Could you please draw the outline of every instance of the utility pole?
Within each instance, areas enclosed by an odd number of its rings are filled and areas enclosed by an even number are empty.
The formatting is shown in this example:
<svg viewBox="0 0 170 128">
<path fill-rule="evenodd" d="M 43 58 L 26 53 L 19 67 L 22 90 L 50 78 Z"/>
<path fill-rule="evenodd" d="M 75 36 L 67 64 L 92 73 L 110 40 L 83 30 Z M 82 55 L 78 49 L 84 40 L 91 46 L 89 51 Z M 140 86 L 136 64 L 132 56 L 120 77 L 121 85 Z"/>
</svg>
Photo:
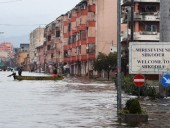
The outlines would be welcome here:
<svg viewBox="0 0 170 128">
<path fill-rule="evenodd" d="M 133 23 L 134 17 L 134 0 L 131 0 L 131 41 L 135 40 L 134 39 L 134 21 Z"/>
<path fill-rule="evenodd" d="M 120 34 L 121 28 L 121 20 L 120 22 L 121 14 L 121 5 L 120 1 L 122 0 L 117 0 L 117 85 L 118 83 L 117 90 L 117 113 L 119 117 L 120 115 L 119 111 L 120 112 L 122 108 L 121 103 L 121 42 L 120 38 L 121 32 Z"/>
</svg>

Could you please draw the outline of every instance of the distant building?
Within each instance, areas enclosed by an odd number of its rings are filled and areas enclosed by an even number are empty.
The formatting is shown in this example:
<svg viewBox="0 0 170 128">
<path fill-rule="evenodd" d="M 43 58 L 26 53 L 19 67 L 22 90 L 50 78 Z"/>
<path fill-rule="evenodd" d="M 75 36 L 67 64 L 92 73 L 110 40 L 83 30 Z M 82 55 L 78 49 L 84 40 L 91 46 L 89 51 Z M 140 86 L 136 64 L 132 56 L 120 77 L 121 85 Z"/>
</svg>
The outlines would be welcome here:
<svg viewBox="0 0 170 128">
<path fill-rule="evenodd" d="M 29 44 L 20 44 L 20 51 L 30 52 L 29 51 Z"/>
<path fill-rule="evenodd" d="M 4 43 L 0 43 L 0 67 L 1 65 L 12 66 L 12 61 L 14 57 L 13 45 L 9 42 L 2 42 Z"/>
<path fill-rule="evenodd" d="M 38 53 L 36 48 L 42 45 L 43 45 L 44 41 L 44 28 L 38 27 L 40 28 L 37 28 L 30 33 L 30 40 L 29 53 L 31 68 L 32 71 L 37 70 L 38 64 L 39 66 L 38 57 Z"/>
<path fill-rule="evenodd" d="M 15 48 L 14 51 L 15 49 L 15 53 L 16 65 L 17 67 L 20 66 L 24 67 L 24 70 L 28 70 L 27 66 L 28 62 L 27 58 L 29 57 L 29 44 L 20 44 L 20 48 Z"/>
</svg>

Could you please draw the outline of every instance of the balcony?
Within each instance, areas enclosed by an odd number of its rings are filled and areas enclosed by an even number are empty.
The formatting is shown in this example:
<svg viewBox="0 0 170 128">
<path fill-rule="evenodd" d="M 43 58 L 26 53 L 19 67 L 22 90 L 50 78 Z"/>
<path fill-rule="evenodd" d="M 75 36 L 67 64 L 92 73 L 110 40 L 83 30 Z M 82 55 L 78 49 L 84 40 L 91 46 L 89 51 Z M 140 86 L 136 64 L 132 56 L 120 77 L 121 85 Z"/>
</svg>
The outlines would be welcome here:
<svg viewBox="0 0 170 128">
<path fill-rule="evenodd" d="M 143 2 L 148 3 L 146 2 L 151 3 L 160 3 L 160 0 L 134 0 L 134 2 Z M 121 0 L 121 5 L 124 6 L 130 6 L 131 4 L 131 0 Z"/>
<path fill-rule="evenodd" d="M 70 60 L 70 58 L 64 58 L 64 62 L 69 62 Z"/>
<path fill-rule="evenodd" d="M 91 12 L 88 12 L 87 19 L 89 21 L 95 21 L 96 18 L 95 13 Z"/>
<path fill-rule="evenodd" d="M 96 26 L 96 22 L 94 21 L 88 21 L 87 24 L 88 27 L 95 27 Z"/>
<path fill-rule="evenodd" d="M 81 15 L 83 16 L 88 14 L 87 10 L 81 10 Z"/>
<path fill-rule="evenodd" d="M 93 3 L 93 5 L 89 5 L 88 7 L 88 11 L 91 12 L 95 12 L 96 11 L 96 7 Z"/>
<path fill-rule="evenodd" d="M 128 33 L 126 32 L 122 32 L 121 35 L 121 42 L 128 40 Z"/>
<path fill-rule="evenodd" d="M 157 12 L 153 13 L 134 13 L 134 21 L 160 21 L 160 14 Z"/>
<path fill-rule="evenodd" d="M 160 37 L 160 33 L 158 32 L 154 32 L 144 31 L 142 32 L 135 32 L 134 35 L 134 40 L 138 40 L 149 41 L 159 41 Z"/>
<path fill-rule="evenodd" d="M 92 60 L 95 59 L 95 54 L 89 54 L 88 57 L 88 59 Z"/>
</svg>

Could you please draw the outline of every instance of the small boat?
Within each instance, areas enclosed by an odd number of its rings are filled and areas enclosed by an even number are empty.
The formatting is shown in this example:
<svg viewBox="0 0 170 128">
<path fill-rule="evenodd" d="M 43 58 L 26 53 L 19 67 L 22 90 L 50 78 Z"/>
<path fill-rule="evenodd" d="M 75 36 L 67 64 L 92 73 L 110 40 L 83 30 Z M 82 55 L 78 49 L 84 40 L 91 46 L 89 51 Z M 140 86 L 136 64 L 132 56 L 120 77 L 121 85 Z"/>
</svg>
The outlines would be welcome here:
<svg viewBox="0 0 170 128">
<path fill-rule="evenodd" d="M 14 79 L 19 80 L 61 80 L 65 78 L 62 76 L 54 76 L 56 77 L 52 76 L 15 76 L 17 75 L 14 76 L 13 75 Z"/>
</svg>

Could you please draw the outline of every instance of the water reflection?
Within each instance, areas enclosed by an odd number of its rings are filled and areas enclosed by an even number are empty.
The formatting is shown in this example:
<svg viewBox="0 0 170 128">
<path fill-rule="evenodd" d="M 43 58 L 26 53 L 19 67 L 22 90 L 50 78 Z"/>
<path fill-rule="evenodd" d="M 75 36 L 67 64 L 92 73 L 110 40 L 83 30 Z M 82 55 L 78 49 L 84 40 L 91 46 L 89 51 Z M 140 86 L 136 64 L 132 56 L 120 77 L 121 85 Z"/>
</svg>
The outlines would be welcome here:
<svg viewBox="0 0 170 128">
<path fill-rule="evenodd" d="M 61 81 L 19 81 L 15 80 L 11 77 L 7 77 L 11 72 L 0 72 L 0 126 L 3 128 L 58 128 L 76 128 L 80 127 L 91 128 L 115 128 L 119 126 L 117 120 L 116 103 L 116 92 L 113 83 L 104 83 L 92 81 L 80 80 L 76 78 L 69 79 L 65 79 Z M 27 73 L 23 72 L 23 75 L 41 75 L 39 74 L 31 73 Z"/>
</svg>

